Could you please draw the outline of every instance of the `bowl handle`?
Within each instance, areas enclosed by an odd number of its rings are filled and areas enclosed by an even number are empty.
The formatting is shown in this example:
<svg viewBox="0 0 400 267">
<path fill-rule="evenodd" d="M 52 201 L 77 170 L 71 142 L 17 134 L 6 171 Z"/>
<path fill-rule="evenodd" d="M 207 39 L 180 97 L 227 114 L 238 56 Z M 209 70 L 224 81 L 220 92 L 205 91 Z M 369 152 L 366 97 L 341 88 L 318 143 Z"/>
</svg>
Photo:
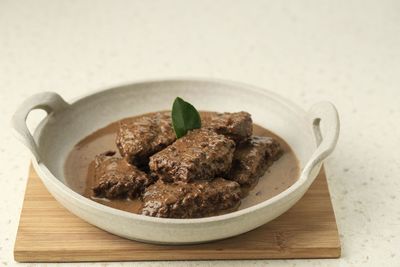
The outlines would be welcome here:
<svg viewBox="0 0 400 267">
<path fill-rule="evenodd" d="M 335 107 L 332 103 L 328 102 L 319 102 L 311 107 L 308 113 L 308 117 L 312 125 L 317 144 L 317 148 L 312 155 L 310 159 L 304 167 L 303 172 L 304 177 L 309 177 L 314 168 L 324 161 L 324 159 L 331 154 L 335 147 L 336 146 L 340 129 L 340 124 L 337 111 Z M 322 135 L 320 126 L 321 122 L 323 125 L 324 132 Z"/>
<path fill-rule="evenodd" d="M 32 110 L 37 109 L 41 109 L 46 111 L 48 115 L 55 112 L 62 110 L 70 105 L 66 102 L 65 102 L 61 96 L 55 93 L 51 92 L 45 92 L 31 96 L 22 103 L 18 108 L 14 114 L 11 121 L 12 127 L 18 139 L 28 147 L 38 162 L 40 161 L 40 157 L 37 145 L 34 139 L 27 126 L 26 121 L 28 115 Z"/>
</svg>

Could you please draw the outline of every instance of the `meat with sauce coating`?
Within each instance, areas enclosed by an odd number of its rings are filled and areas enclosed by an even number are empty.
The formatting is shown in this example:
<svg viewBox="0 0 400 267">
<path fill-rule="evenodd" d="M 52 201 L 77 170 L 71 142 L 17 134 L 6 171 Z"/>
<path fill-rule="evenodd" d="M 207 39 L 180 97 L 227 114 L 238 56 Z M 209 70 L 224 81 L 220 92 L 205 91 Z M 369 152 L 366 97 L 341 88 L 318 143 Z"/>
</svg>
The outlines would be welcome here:
<svg viewBox="0 0 400 267">
<path fill-rule="evenodd" d="M 252 136 L 248 141 L 238 146 L 234 154 L 232 168 L 227 178 L 237 182 L 241 185 L 250 186 L 256 183 L 259 177 L 263 175 L 268 168 L 281 156 L 282 152 L 280 145 L 275 139 L 268 137 Z"/>
<path fill-rule="evenodd" d="M 149 165 L 151 172 L 166 182 L 181 181 L 188 182 L 201 179 L 210 180 L 217 176 L 222 176 L 230 170 L 235 147 L 235 143 L 227 137 L 206 129 L 197 129 L 191 131 L 186 135 L 176 141 L 171 145 L 150 157 Z"/>
<path fill-rule="evenodd" d="M 147 188 L 143 196 L 144 205 L 141 213 L 148 216 L 168 218 L 195 218 L 207 216 L 211 216 L 212 214 L 220 211 L 233 209 L 238 207 L 240 203 L 241 193 L 240 187 L 238 183 L 220 178 L 209 181 L 202 180 L 189 183 L 182 182 L 170 183 L 165 183 L 160 180 Z"/>
<path fill-rule="evenodd" d="M 128 163 L 125 159 L 114 157 L 115 152 L 108 152 L 97 156 L 96 157 L 94 162 L 95 166 L 95 179 L 96 183 L 92 189 L 95 197 L 105 197 L 109 199 L 122 198 L 128 197 L 133 199 L 140 196 L 143 192 L 145 188 L 153 182 L 153 179 L 148 175 L 140 170 L 136 167 Z"/>
<path fill-rule="evenodd" d="M 203 128 L 210 129 L 215 131 L 219 134 L 223 134 L 238 143 L 242 142 L 248 139 L 252 134 L 253 128 L 251 115 L 247 112 L 242 111 L 240 112 L 229 113 L 227 112 L 223 113 L 207 114 L 202 115 L 202 122 Z"/>
<path fill-rule="evenodd" d="M 150 156 L 160 151 L 175 141 L 176 137 L 172 127 L 172 123 L 170 114 L 166 112 L 160 112 L 146 115 L 130 120 L 121 121 L 119 129 L 117 133 L 116 143 L 120 153 L 124 157 L 125 157 L 133 164 L 137 166 L 147 164 Z"/>
</svg>

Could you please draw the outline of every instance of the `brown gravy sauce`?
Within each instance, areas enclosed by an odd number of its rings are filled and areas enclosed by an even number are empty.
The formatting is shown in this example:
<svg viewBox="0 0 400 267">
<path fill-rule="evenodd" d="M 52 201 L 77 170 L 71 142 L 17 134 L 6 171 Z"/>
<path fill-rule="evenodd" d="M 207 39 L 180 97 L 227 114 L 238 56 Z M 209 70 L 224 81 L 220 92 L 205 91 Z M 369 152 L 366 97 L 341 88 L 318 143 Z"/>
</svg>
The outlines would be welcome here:
<svg viewBox="0 0 400 267">
<path fill-rule="evenodd" d="M 132 200 L 128 199 L 109 200 L 104 198 L 98 198 L 92 197 L 91 191 L 94 181 L 94 170 L 93 161 L 96 155 L 109 150 L 115 150 L 119 154 L 115 142 L 118 125 L 118 121 L 112 123 L 105 127 L 98 130 L 86 137 L 77 144 L 74 147 L 68 156 L 64 167 L 65 179 L 68 186 L 78 193 L 101 204 L 114 208 L 134 213 L 139 213 L 142 203 L 139 199 Z M 273 137 L 279 142 L 283 150 L 283 154 L 280 159 L 273 164 L 254 187 L 243 190 L 246 196 L 242 199 L 239 210 L 258 204 L 282 192 L 295 183 L 299 175 L 300 170 L 298 161 L 294 153 L 287 143 L 281 138 L 270 131 L 256 124 L 253 124 L 253 135 Z M 200 112 L 204 115 L 213 113 L 211 112 Z M 128 120 L 136 117 L 134 117 L 121 120 Z M 137 117 L 143 116 L 148 114 L 136 116 Z M 228 213 L 226 211 L 221 213 Z"/>
</svg>

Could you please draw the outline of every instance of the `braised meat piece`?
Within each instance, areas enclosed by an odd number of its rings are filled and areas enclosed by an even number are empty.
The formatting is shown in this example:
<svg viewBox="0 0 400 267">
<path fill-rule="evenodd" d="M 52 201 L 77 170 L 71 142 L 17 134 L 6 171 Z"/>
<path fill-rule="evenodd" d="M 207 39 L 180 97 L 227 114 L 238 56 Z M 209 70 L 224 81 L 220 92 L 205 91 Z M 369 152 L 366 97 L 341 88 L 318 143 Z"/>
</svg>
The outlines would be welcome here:
<svg viewBox="0 0 400 267">
<path fill-rule="evenodd" d="M 281 148 L 278 142 L 272 138 L 266 137 L 254 136 L 246 142 L 238 146 L 234 154 L 232 168 L 227 178 L 237 182 L 241 185 L 250 186 L 257 182 L 258 178 L 264 174 L 265 172 L 272 164 L 276 160 L 281 156 L 282 152 Z"/>
<path fill-rule="evenodd" d="M 166 147 L 175 141 L 176 137 L 172 127 L 172 124 L 170 114 L 165 112 L 156 113 L 147 115 L 127 121 L 120 122 L 120 126 L 117 134 L 116 143 L 121 155 L 129 160 L 134 165 L 138 166 L 147 164 L 150 156 Z"/>
<path fill-rule="evenodd" d="M 152 172 L 165 182 L 180 181 L 188 182 L 201 179 L 211 179 L 217 176 L 222 176 L 228 172 L 231 167 L 232 159 L 235 147 L 235 143 L 231 140 L 223 135 L 218 134 L 213 131 L 205 129 L 195 129 L 176 141 L 171 145 L 150 157 L 149 167 Z"/>
<path fill-rule="evenodd" d="M 128 197 L 133 199 L 141 195 L 145 188 L 153 182 L 152 178 L 132 165 L 128 163 L 125 159 L 114 157 L 115 152 L 107 152 L 96 157 L 94 162 L 95 166 L 95 174 L 94 174 L 96 183 L 93 189 L 94 197 L 105 197 L 109 199 L 120 198 L 124 198 Z"/>
<path fill-rule="evenodd" d="M 202 116 L 203 128 L 211 129 L 230 138 L 236 142 L 241 142 L 249 138 L 252 134 L 252 120 L 250 114 L 242 111 L 243 112 L 229 113 L 206 114 Z"/>
<path fill-rule="evenodd" d="M 217 178 L 211 181 L 207 181 L 203 180 L 190 183 L 181 182 L 171 183 L 165 183 L 160 180 L 147 188 L 143 196 L 144 205 L 141 213 L 148 216 L 170 218 L 193 218 L 209 216 L 219 211 L 237 208 L 240 202 L 241 192 L 239 184 L 233 181 L 229 181 L 222 178 Z"/>
</svg>

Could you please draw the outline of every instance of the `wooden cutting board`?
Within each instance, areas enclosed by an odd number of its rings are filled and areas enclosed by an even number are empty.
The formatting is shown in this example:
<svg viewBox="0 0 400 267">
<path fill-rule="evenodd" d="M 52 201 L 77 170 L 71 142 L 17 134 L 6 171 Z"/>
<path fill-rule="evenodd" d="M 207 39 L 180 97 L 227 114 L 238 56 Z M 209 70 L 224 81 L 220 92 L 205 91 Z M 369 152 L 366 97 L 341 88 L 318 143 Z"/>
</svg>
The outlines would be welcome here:
<svg viewBox="0 0 400 267">
<path fill-rule="evenodd" d="M 239 236 L 215 242 L 197 245 L 171 246 L 147 244 L 129 240 L 110 234 L 83 221 L 63 208 L 48 192 L 32 168 L 30 172 L 14 250 L 15 260 L 21 262 L 65 262 L 88 261 L 126 261 L 149 260 L 193 260 L 216 259 L 265 259 L 288 258 L 338 258 L 341 252 L 340 242 L 324 171 L 322 171 L 307 193 L 292 209 L 273 221 L 252 231 Z"/>
</svg>

